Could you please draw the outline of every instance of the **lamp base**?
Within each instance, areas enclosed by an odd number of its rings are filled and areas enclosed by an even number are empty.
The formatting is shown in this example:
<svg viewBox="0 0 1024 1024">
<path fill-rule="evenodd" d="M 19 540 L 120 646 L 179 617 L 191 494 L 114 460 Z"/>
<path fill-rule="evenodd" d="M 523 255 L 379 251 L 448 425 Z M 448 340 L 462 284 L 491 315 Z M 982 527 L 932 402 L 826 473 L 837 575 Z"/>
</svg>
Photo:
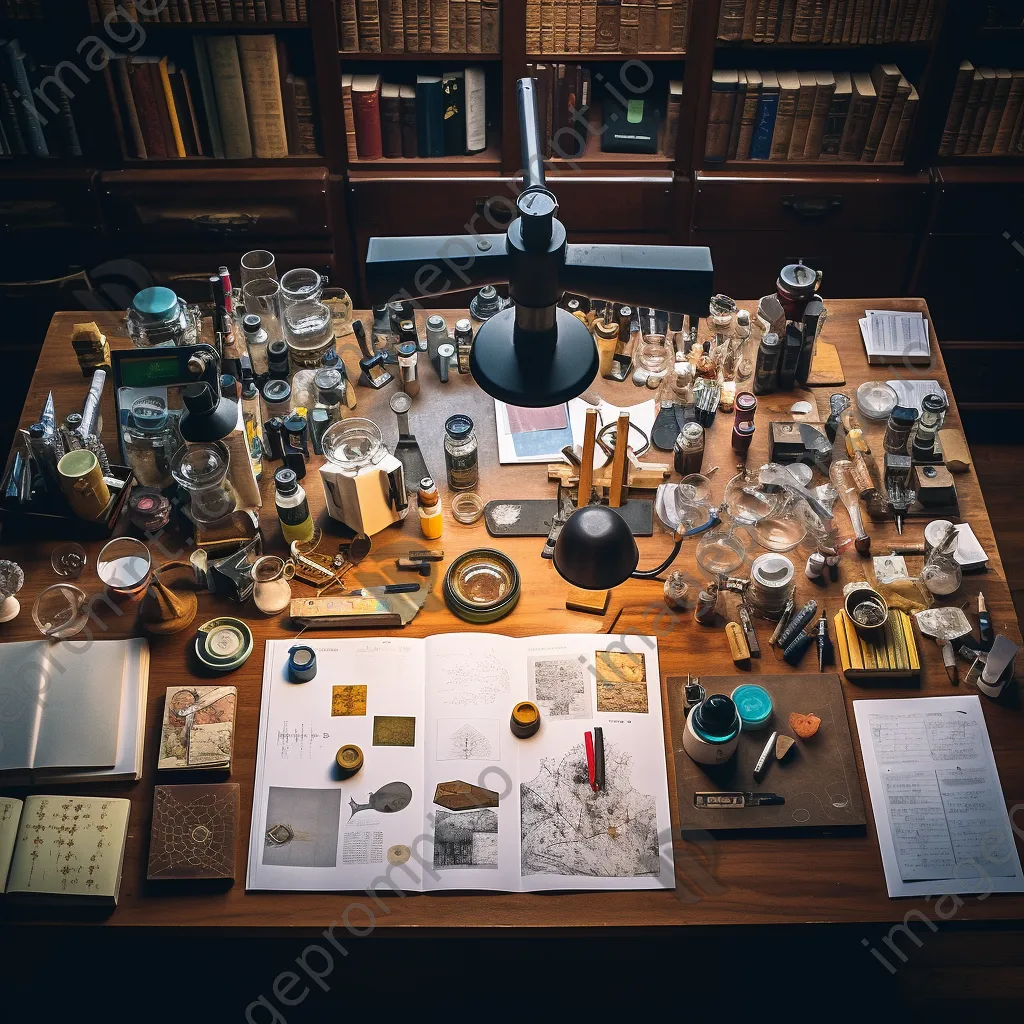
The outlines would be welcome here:
<svg viewBox="0 0 1024 1024">
<path fill-rule="evenodd" d="M 524 332 L 520 332 L 516 342 L 515 308 L 508 308 L 488 319 L 479 329 L 471 349 L 470 364 L 472 375 L 486 393 L 510 405 L 541 408 L 557 405 L 582 394 L 597 376 L 599 361 L 596 345 L 589 330 L 578 318 L 560 308 L 556 310 L 557 341 L 552 347 L 542 335 L 534 344 Z"/>
</svg>

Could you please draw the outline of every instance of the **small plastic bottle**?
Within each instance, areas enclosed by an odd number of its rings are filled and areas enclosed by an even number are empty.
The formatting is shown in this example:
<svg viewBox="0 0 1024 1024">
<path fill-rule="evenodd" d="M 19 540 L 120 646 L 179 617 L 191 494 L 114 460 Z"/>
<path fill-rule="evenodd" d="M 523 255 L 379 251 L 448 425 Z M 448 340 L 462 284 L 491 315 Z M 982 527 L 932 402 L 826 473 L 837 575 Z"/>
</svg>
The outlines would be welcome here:
<svg viewBox="0 0 1024 1024">
<path fill-rule="evenodd" d="M 289 547 L 293 541 L 305 542 L 310 540 L 314 533 L 314 526 L 304 489 L 298 482 L 294 470 L 282 468 L 275 471 L 275 504 L 280 522 L 284 541 Z"/>
<path fill-rule="evenodd" d="M 431 477 L 425 477 L 419 482 L 418 495 L 419 517 L 421 532 L 426 539 L 436 539 L 442 536 L 443 519 L 438 491 L 434 482 Z"/>
<path fill-rule="evenodd" d="M 261 434 L 263 418 L 260 395 L 255 383 L 251 378 L 245 381 L 241 396 L 241 401 L 245 433 L 254 474 L 257 480 L 261 479 L 263 468 L 263 457 Z"/>
</svg>

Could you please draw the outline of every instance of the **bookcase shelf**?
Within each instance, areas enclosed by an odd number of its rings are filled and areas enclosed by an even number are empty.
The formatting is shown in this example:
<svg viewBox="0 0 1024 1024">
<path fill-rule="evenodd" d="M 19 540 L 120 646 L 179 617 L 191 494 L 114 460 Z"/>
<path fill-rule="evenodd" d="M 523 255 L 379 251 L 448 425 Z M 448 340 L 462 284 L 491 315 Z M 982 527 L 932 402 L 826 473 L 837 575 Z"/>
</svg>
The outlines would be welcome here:
<svg viewBox="0 0 1024 1024">
<path fill-rule="evenodd" d="M 143 22 L 137 23 L 146 32 L 203 32 L 214 31 L 229 32 L 233 34 L 249 33 L 275 34 L 281 31 L 309 31 L 309 22 L 247 22 Z M 93 32 L 102 32 L 104 28 L 103 24 L 92 23 Z M 123 21 L 114 21 L 113 26 L 136 24 Z"/>
<path fill-rule="evenodd" d="M 501 161 L 501 150 L 496 137 L 489 139 L 489 146 L 480 153 L 432 158 L 427 157 L 405 158 L 400 157 L 371 160 L 358 159 L 349 163 L 349 170 L 363 177 L 386 177 L 420 171 L 429 172 L 450 172 L 454 169 L 461 173 L 492 172 L 500 169 Z"/>
<path fill-rule="evenodd" d="M 933 43 L 929 41 L 896 41 L 859 44 L 851 43 L 799 42 L 754 42 L 746 40 L 716 40 L 716 50 L 735 50 L 762 53 L 769 51 L 812 51 L 824 53 L 831 51 L 868 51 L 875 53 L 882 51 L 931 51 Z"/>
<path fill-rule="evenodd" d="M 484 62 L 499 62 L 503 59 L 500 53 L 404 52 L 396 53 L 338 51 L 338 56 L 342 61 L 383 63 L 400 62 L 427 62 L 446 61 L 462 64 L 472 64 Z"/>
<path fill-rule="evenodd" d="M 527 54 L 526 59 L 530 62 L 564 62 L 568 61 L 586 63 L 608 61 L 620 62 L 637 61 L 651 62 L 686 61 L 686 51 L 670 52 L 662 52 L 628 53 L 603 51 L 601 52 L 573 52 L 567 53 L 553 52 L 545 54 Z"/>
<path fill-rule="evenodd" d="M 703 171 L 742 171 L 779 172 L 782 177 L 788 172 L 837 172 L 867 174 L 882 172 L 903 171 L 909 170 L 904 162 L 879 162 L 818 160 L 814 161 L 762 160 L 728 160 L 724 162 L 704 162 Z"/>
</svg>

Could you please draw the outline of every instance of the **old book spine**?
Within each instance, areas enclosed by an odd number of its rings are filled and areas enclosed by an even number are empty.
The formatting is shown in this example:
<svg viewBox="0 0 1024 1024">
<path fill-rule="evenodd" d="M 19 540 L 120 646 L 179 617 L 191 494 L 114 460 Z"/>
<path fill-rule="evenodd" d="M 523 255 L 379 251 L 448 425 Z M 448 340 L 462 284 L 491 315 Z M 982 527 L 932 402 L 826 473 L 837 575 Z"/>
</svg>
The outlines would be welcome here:
<svg viewBox="0 0 1024 1024">
<path fill-rule="evenodd" d="M 885 13 L 885 20 L 882 29 L 881 38 L 880 42 L 889 43 L 895 41 L 898 23 L 898 18 L 900 7 L 899 0 L 890 0 Z"/>
<path fill-rule="evenodd" d="M 900 85 L 892 101 L 886 123 L 877 147 L 874 159 L 875 162 L 883 163 L 891 160 L 896 136 L 900 126 L 904 109 L 910 92 L 910 84 L 905 79 L 901 79 Z"/>
<path fill-rule="evenodd" d="M 766 16 L 765 35 L 765 43 L 774 43 L 779 41 L 781 11 L 782 7 L 782 0 L 769 0 L 769 4 Z"/>
<path fill-rule="evenodd" d="M 839 12 L 839 0 L 828 0 L 826 14 L 821 42 L 830 43 L 834 43 L 835 28 Z"/>
<path fill-rule="evenodd" d="M 826 19 L 826 4 L 825 0 L 815 0 L 812 12 L 809 36 L 810 43 L 821 43 L 824 39 L 824 35 Z"/>
<path fill-rule="evenodd" d="M 919 102 L 919 98 L 916 89 L 911 85 L 911 91 L 904 105 L 900 122 L 896 133 L 890 158 L 891 162 L 903 162 L 906 156 L 906 151 Z"/>
<path fill-rule="evenodd" d="M 566 0 L 556 0 L 554 11 L 554 21 L 553 30 L 554 52 L 558 53 L 565 52 L 566 18 L 567 7 Z"/>
<path fill-rule="evenodd" d="M 741 31 L 741 39 L 748 41 L 753 41 L 757 9 L 757 0 L 747 0 L 744 7 L 744 16 Z"/>
<path fill-rule="evenodd" d="M 739 136 L 741 128 L 742 114 L 745 103 L 747 88 L 747 80 L 745 71 L 739 71 L 737 89 L 730 120 L 729 137 L 726 160 L 733 160 L 737 158 Z"/>
<path fill-rule="evenodd" d="M 809 42 L 814 8 L 814 0 L 797 0 L 795 7 L 792 34 L 792 43 L 804 43 Z"/>
<path fill-rule="evenodd" d="M 818 160 L 821 154 L 822 142 L 825 132 L 826 124 L 835 91 L 835 83 L 830 74 L 827 80 L 819 80 L 816 88 L 810 123 L 804 146 L 803 155 L 803 160 Z"/>
<path fill-rule="evenodd" d="M 449 0 L 431 0 L 430 9 L 431 51 L 437 53 L 449 52 L 450 46 Z"/>
<path fill-rule="evenodd" d="M 1004 155 L 1010 152 L 1014 127 L 1019 117 L 1024 101 L 1024 71 L 1014 71 L 1005 107 L 1001 116 L 992 150 L 993 155 Z"/>
<path fill-rule="evenodd" d="M 288 156 L 287 134 L 282 103 L 281 86 L 276 49 L 276 38 L 272 35 L 241 35 L 238 40 L 238 46 L 248 118 L 254 154 L 258 158 L 279 158 Z"/>
<path fill-rule="evenodd" d="M 449 48 L 452 53 L 465 53 L 467 46 L 467 16 L 465 0 L 449 0 Z"/>
<path fill-rule="evenodd" d="M 475 54 L 482 53 L 482 7 L 481 0 L 467 0 L 466 11 L 466 22 L 467 52 Z"/>
<path fill-rule="evenodd" d="M 129 144 L 124 117 L 121 112 L 122 105 L 119 103 L 114 83 L 114 74 L 108 61 L 103 70 L 104 81 L 116 133 L 123 157 L 129 157 L 137 154 L 137 146 Z M 9 125 L 4 115 L 8 114 L 7 105 L 10 97 L 4 92 L 2 105 L 3 109 L 0 115 L 0 128 L 5 134 Z M 125 58 L 121 57 L 116 63 L 125 64 Z M 7 143 L 8 150 L 11 145 L 8 138 Z"/>
<path fill-rule="evenodd" d="M 799 92 L 799 88 L 782 88 L 780 92 L 780 96 L 771 150 L 769 160 L 776 161 L 787 159 L 790 143 L 794 129 Z"/>
<path fill-rule="evenodd" d="M 755 87 L 748 81 L 747 89 L 742 109 L 740 113 L 740 128 L 737 140 L 736 159 L 741 160 L 749 159 L 753 136 L 757 121 L 757 115 L 760 102 L 760 87 Z"/>
<path fill-rule="evenodd" d="M 621 0 L 619 32 L 619 50 L 623 53 L 633 54 L 645 49 L 641 33 L 641 27 L 643 19 L 641 0 Z"/>
<path fill-rule="evenodd" d="M 684 52 L 687 46 L 690 0 L 676 0 L 672 6 L 668 49 L 672 52 Z"/>
<path fill-rule="evenodd" d="M 914 14 L 914 18 L 912 26 L 910 40 L 913 41 L 920 41 L 923 37 L 923 32 L 927 11 L 927 5 L 925 0 L 918 0 Z"/>
<path fill-rule="evenodd" d="M 501 32 L 500 27 L 500 13 L 498 0 L 481 0 L 481 44 L 483 53 L 500 53 Z"/>
<path fill-rule="evenodd" d="M 756 4 L 757 0 L 723 0 L 720 11 L 718 34 L 718 38 L 723 41 L 738 41 L 742 39 L 745 14 L 747 3 Z"/>
<path fill-rule="evenodd" d="M 875 82 L 877 100 L 870 123 L 861 160 L 867 162 L 874 161 L 897 89 L 900 78 L 899 73 L 893 74 L 881 70 L 881 67 L 876 65 L 876 72 L 872 76 Z"/>
<path fill-rule="evenodd" d="M 844 129 L 844 134 L 840 144 L 839 159 L 845 161 L 858 161 L 862 156 L 866 135 L 874 105 L 874 97 L 862 95 L 855 90 L 853 94 Z"/>
<path fill-rule="evenodd" d="M 171 129 L 175 153 L 180 159 L 187 155 L 176 105 L 168 71 L 168 61 L 166 57 L 161 57 L 158 66 L 160 82 L 167 108 Z M 182 116 L 186 113 L 182 111 Z"/>
<path fill-rule="evenodd" d="M 358 151 L 356 135 L 353 97 L 351 84 L 352 74 L 343 74 L 342 79 L 342 88 L 343 108 L 347 154 L 347 159 L 350 164 L 358 159 Z"/>
<path fill-rule="evenodd" d="M 619 0 L 598 0 L 596 28 L 596 52 L 615 52 L 619 50 L 620 23 L 620 5 Z"/>
<path fill-rule="evenodd" d="M 386 158 L 398 158 L 402 156 L 401 121 L 399 86 L 385 86 L 381 89 L 380 100 L 380 125 L 382 156 Z"/>
<path fill-rule="evenodd" d="M 821 143 L 819 158 L 823 160 L 837 160 L 851 101 L 851 95 L 848 86 L 842 94 L 837 90 L 833 96 L 826 120 L 824 132 Z"/>
<path fill-rule="evenodd" d="M 770 0 L 756 0 L 757 4 L 754 19 L 754 32 L 753 41 L 756 43 L 763 43 L 768 41 L 767 30 L 768 11 Z"/>
<path fill-rule="evenodd" d="M 526 50 L 528 54 L 541 54 L 541 0 L 526 0 L 525 18 L 526 22 Z"/>
<path fill-rule="evenodd" d="M 778 42 L 789 43 L 792 41 L 792 35 L 796 4 L 797 0 L 783 0 L 780 10 L 779 17 L 779 24 L 776 38 Z"/>
<path fill-rule="evenodd" d="M 803 81 L 805 75 L 801 72 L 801 80 L 792 132 L 786 157 L 789 160 L 799 160 L 803 158 L 804 149 L 809 131 L 816 97 L 816 86 L 813 74 L 809 76 L 809 80 Z"/>
<path fill-rule="evenodd" d="M 544 54 L 551 54 L 556 52 L 555 39 L 555 0 L 540 0 L 540 52 Z"/>
<path fill-rule="evenodd" d="M 1001 119 L 1006 107 L 1009 92 L 1013 79 L 1011 73 L 1007 71 L 999 71 L 996 78 L 996 82 L 991 104 L 982 132 L 978 153 L 988 155 L 992 154 Z"/>
<path fill-rule="evenodd" d="M 255 0 L 255 21 L 260 22 L 267 22 L 269 19 L 269 12 L 267 6 L 266 0 Z"/>
<path fill-rule="evenodd" d="M 728 83 L 716 82 L 713 76 L 712 89 L 709 110 L 709 119 L 705 147 L 705 162 L 718 163 L 724 162 L 727 158 L 733 116 L 735 112 L 737 91 L 735 82 Z"/>
<path fill-rule="evenodd" d="M 983 83 L 980 97 L 970 132 L 967 153 L 972 154 L 978 153 L 979 148 L 988 112 L 993 98 L 996 81 L 995 73 L 990 69 L 983 69 Z"/>
<path fill-rule="evenodd" d="M 431 52 L 432 48 L 431 15 L 431 6 L 434 0 L 418 0 L 418 33 L 419 43 L 418 52 L 425 53 Z"/>
<path fill-rule="evenodd" d="M 225 150 L 225 157 L 229 159 L 247 159 L 252 157 L 253 153 L 237 46 L 234 36 L 209 35 L 206 40 Z"/>
<path fill-rule="evenodd" d="M 368 52 L 377 53 L 382 52 L 382 43 L 380 25 L 380 14 L 378 0 L 356 0 L 358 19 L 358 33 L 362 52 Z"/>
<path fill-rule="evenodd" d="M 972 72 L 971 84 L 968 92 L 963 117 L 960 124 L 954 149 L 954 154 L 958 156 L 967 153 L 971 133 L 976 116 L 984 84 L 984 78 L 980 71 L 976 69 Z"/>
<path fill-rule="evenodd" d="M 353 105 L 358 155 L 360 159 L 373 160 L 383 158 L 379 95 L 379 88 L 371 91 L 353 91 Z"/>
<path fill-rule="evenodd" d="M 565 37 L 565 48 L 567 52 L 580 52 L 581 42 L 581 22 L 582 0 L 569 0 L 567 7 Z"/>
<path fill-rule="evenodd" d="M 417 119 L 415 89 L 410 86 L 402 86 L 400 92 L 400 109 L 402 144 L 402 157 L 407 158 L 415 158 L 417 154 Z"/>
<path fill-rule="evenodd" d="M 112 61 L 123 100 L 123 104 L 127 114 L 128 128 L 133 141 L 136 156 L 140 159 L 147 159 L 147 148 L 130 82 L 129 63 L 128 58 Z"/>
<path fill-rule="evenodd" d="M 341 50 L 345 52 L 358 52 L 360 48 L 359 39 L 356 0 L 339 0 L 339 30 L 341 46 Z"/>
<path fill-rule="evenodd" d="M 956 80 L 949 110 L 944 127 L 938 152 L 939 156 L 948 156 L 953 155 L 959 130 L 963 121 L 968 95 L 973 78 L 974 66 L 968 61 L 964 61 L 960 65 Z"/>
<path fill-rule="evenodd" d="M 415 0 L 402 0 L 403 34 L 404 38 L 403 43 L 406 52 L 419 52 L 418 24 L 418 6 Z"/>
<path fill-rule="evenodd" d="M 652 51 L 658 52 L 667 50 L 671 32 L 671 22 L 672 0 L 657 0 L 655 15 L 655 28 Z"/>
<path fill-rule="evenodd" d="M 145 142 L 146 158 L 163 159 L 169 156 L 162 130 L 156 101 L 148 66 L 145 62 L 130 61 L 128 71 L 141 129 Z"/>
<path fill-rule="evenodd" d="M 383 13 L 382 26 L 382 51 L 389 53 L 401 53 L 405 51 L 403 0 L 379 0 L 379 10 Z"/>
<path fill-rule="evenodd" d="M 599 0 L 581 0 L 581 36 L 580 49 L 581 53 L 593 53 L 596 49 L 597 5 Z"/>
<path fill-rule="evenodd" d="M 682 82 L 672 82 L 670 88 L 666 111 L 664 130 L 661 149 L 662 154 L 672 159 L 676 156 L 678 133 L 678 126 L 681 107 Z"/>
</svg>

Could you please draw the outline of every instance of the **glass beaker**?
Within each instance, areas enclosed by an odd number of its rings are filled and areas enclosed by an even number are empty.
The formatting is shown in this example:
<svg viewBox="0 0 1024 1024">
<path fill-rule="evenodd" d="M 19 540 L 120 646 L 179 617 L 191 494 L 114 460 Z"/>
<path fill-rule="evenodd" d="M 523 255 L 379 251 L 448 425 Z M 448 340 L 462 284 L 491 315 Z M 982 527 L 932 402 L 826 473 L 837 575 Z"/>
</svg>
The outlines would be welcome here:
<svg viewBox="0 0 1024 1024">
<path fill-rule="evenodd" d="M 258 315 L 261 319 L 261 325 L 270 342 L 283 338 L 282 319 L 281 288 L 278 282 L 273 279 L 260 278 L 244 284 L 242 292 L 246 315 Z"/>
<path fill-rule="evenodd" d="M 234 511 L 237 505 L 237 500 L 226 479 L 229 466 L 229 451 L 222 442 L 188 443 L 179 449 L 172 461 L 171 472 L 175 481 L 189 493 L 191 516 L 195 522 L 207 524 L 217 522 Z"/>
<path fill-rule="evenodd" d="M 352 417 L 332 425 L 325 433 L 323 439 L 324 454 L 327 459 L 347 469 L 355 469 L 378 462 L 386 451 L 379 426 L 372 420 L 361 417 Z"/>
<path fill-rule="evenodd" d="M 962 583 L 962 569 L 956 558 L 958 542 L 958 534 L 951 524 L 944 537 L 928 554 L 920 576 L 921 581 L 934 596 L 943 597 L 955 593 Z"/>
<path fill-rule="evenodd" d="M 331 310 L 320 299 L 306 298 L 286 306 L 283 311 L 284 338 L 288 346 L 289 358 L 293 370 L 299 367 L 318 367 L 327 351 L 335 345 L 335 336 Z"/>
<path fill-rule="evenodd" d="M 252 281 L 266 279 L 277 281 L 278 277 L 275 258 L 273 254 L 265 250 L 254 250 L 246 253 L 242 256 L 240 263 L 240 280 L 243 290 L 246 284 Z"/>
<path fill-rule="evenodd" d="M 286 272 L 280 279 L 283 306 L 287 306 L 299 301 L 309 299 L 320 300 L 326 283 L 326 278 L 318 272 L 310 268 L 296 268 Z"/>
<path fill-rule="evenodd" d="M 126 457 L 140 486 L 152 487 L 162 490 L 172 485 L 171 461 L 181 442 L 174 419 L 169 415 L 165 400 L 157 396 L 143 396 L 133 401 L 124 437 Z"/>
<path fill-rule="evenodd" d="M 704 534 L 696 546 L 695 556 L 698 564 L 706 576 L 711 580 L 715 580 L 732 575 L 745 560 L 746 553 L 743 545 L 731 527 L 721 525 Z"/>
</svg>

